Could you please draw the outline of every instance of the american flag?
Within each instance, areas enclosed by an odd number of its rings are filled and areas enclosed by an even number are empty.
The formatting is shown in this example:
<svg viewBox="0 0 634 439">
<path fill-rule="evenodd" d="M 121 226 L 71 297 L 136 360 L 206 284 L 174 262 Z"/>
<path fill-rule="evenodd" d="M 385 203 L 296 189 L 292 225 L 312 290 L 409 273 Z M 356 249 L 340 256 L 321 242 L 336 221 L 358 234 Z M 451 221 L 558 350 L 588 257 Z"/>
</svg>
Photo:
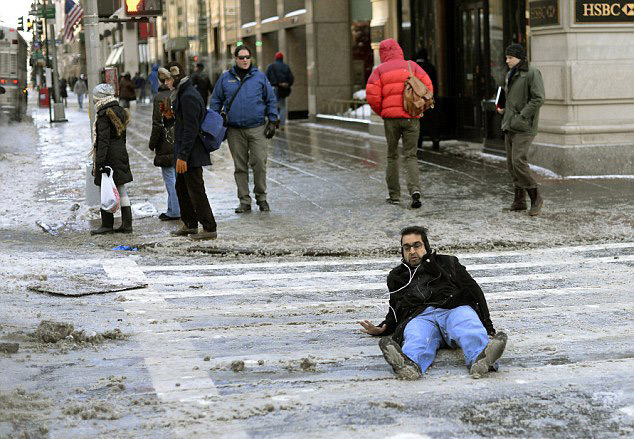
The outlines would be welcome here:
<svg viewBox="0 0 634 439">
<path fill-rule="evenodd" d="M 77 4 L 72 0 L 66 0 L 65 7 L 64 35 L 64 40 L 71 42 L 74 40 L 74 28 L 75 26 L 83 16 L 83 10 L 79 4 Z"/>
</svg>

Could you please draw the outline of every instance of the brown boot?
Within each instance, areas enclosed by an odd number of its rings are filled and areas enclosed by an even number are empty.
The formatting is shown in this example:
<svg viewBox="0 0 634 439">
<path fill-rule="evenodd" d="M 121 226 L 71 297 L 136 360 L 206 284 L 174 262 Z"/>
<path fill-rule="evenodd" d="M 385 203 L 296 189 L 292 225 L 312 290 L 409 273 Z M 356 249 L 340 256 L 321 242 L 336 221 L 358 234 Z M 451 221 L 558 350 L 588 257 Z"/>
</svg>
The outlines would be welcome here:
<svg viewBox="0 0 634 439">
<path fill-rule="evenodd" d="M 531 201 L 531 205 L 530 209 L 528 213 L 531 216 L 535 216 L 539 215 L 543 205 L 543 199 L 539 193 L 538 188 L 530 188 L 532 189 L 527 189 L 527 191 Z"/>
<path fill-rule="evenodd" d="M 525 199 L 526 191 L 522 188 L 515 187 L 515 197 L 513 202 L 510 208 L 510 211 L 518 211 L 527 210 L 526 197 Z"/>
</svg>

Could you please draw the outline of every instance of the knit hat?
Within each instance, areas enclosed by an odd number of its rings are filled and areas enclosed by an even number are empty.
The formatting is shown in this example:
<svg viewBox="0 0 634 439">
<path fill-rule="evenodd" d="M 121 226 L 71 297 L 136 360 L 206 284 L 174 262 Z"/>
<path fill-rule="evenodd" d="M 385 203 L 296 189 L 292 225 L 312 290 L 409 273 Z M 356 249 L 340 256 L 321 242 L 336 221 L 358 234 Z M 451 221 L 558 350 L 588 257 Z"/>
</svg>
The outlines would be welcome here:
<svg viewBox="0 0 634 439">
<path fill-rule="evenodd" d="M 171 78 L 172 77 L 169 71 L 163 67 L 160 67 L 158 70 L 158 77 L 161 82 L 163 82 L 166 80 Z"/>
<path fill-rule="evenodd" d="M 105 83 L 101 83 L 94 87 L 93 92 L 93 96 L 94 100 L 98 101 L 110 97 L 114 97 L 114 88 L 109 84 Z"/>
<path fill-rule="evenodd" d="M 284 58 L 282 57 L 284 57 L 282 52 L 280 51 L 278 51 L 275 55 L 275 60 L 282 59 Z"/>
<path fill-rule="evenodd" d="M 524 47 L 519 44 L 515 43 L 508 46 L 505 51 L 505 55 L 514 57 L 522 60 L 526 58 L 526 53 Z"/>
</svg>

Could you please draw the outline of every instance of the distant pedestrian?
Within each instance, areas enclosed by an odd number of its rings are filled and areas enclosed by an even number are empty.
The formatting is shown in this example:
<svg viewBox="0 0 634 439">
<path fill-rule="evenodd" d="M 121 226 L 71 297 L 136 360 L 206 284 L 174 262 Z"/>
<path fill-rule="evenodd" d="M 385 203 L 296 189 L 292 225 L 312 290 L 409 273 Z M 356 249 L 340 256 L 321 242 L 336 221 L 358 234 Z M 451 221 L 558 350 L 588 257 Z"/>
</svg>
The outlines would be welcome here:
<svg viewBox="0 0 634 439">
<path fill-rule="evenodd" d="M 130 101 L 136 100 L 136 93 L 132 79 L 130 73 L 125 73 L 122 78 L 120 82 L 119 99 L 120 103 L 123 108 L 130 108 Z"/>
<path fill-rule="evenodd" d="M 379 345 L 384 357 L 399 379 L 412 380 L 420 378 L 434 361 L 438 349 L 443 346 L 462 348 L 469 374 L 474 378 L 480 378 L 498 369 L 498 361 L 504 351 L 507 341 L 507 335 L 494 329 L 485 297 L 481 288 L 455 256 L 438 254 L 430 248 L 426 228 L 411 225 L 401 231 L 401 263 L 388 273 L 389 307 L 385 319 L 377 326 L 368 320 L 359 321 L 363 333 L 381 337 Z"/>
<path fill-rule="evenodd" d="M 143 77 L 138 71 L 132 79 L 134 86 L 137 102 L 137 103 L 144 103 L 146 81 L 144 77 Z"/>
<path fill-rule="evenodd" d="M 428 58 L 427 50 L 421 47 L 416 56 L 416 62 L 428 75 L 432 83 L 434 96 L 435 106 L 425 111 L 424 115 L 420 120 L 420 129 L 418 141 L 418 149 L 422 148 L 424 134 L 428 133 L 432 140 L 432 150 L 439 150 L 440 140 L 440 110 L 438 106 L 439 101 L 438 96 L 439 89 L 438 85 L 436 68 Z"/>
<path fill-rule="evenodd" d="M 286 123 L 287 115 L 286 99 L 291 93 L 291 88 L 294 82 L 294 77 L 290 68 L 283 60 L 283 53 L 278 51 L 275 55 L 275 61 L 266 68 L 266 75 L 274 89 L 276 94 L 278 111 L 280 122 L 280 129 L 283 131 Z"/>
<path fill-rule="evenodd" d="M 76 81 L 73 88 L 73 92 L 76 94 L 78 101 L 79 108 L 82 109 L 83 107 L 83 102 L 84 96 L 87 92 L 87 86 L 82 73 L 80 76 Z"/>
<path fill-rule="evenodd" d="M 423 82 L 428 89 L 433 92 L 433 85 L 427 73 L 414 62 L 405 61 L 402 49 L 396 41 L 392 38 L 381 41 L 379 48 L 381 64 L 375 68 L 367 83 L 366 90 L 367 100 L 373 111 L 383 118 L 388 149 L 387 154 L 387 160 L 386 179 L 389 195 L 386 201 L 392 204 L 399 204 L 401 192 L 400 184 L 398 147 L 399 139 L 403 137 L 403 159 L 406 171 L 408 192 L 412 198 L 411 208 L 421 208 L 421 202 L 420 181 L 417 157 L 417 145 L 420 129 L 419 118 L 412 116 L 404 110 L 403 99 L 403 93 L 406 81 L 410 76 L 410 68 L 414 75 Z"/>
<path fill-rule="evenodd" d="M 251 197 L 249 193 L 249 166 L 253 168 L 254 180 L 254 193 L 259 210 L 265 212 L 270 210 L 267 198 L 266 170 L 268 150 L 268 140 L 274 136 L 276 122 L 278 117 L 274 90 L 264 74 L 251 64 L 251 50 L 242 44 L 234 50 L 235 64 L 229 71 L 224 72 L 216 84 L 211 98 L 211 108 L 220 113 L 226 112 L 228 129 L 227 138 L 234 163 L 234 175 L 240 205 L 235 209 L 236 213 L 251 212 Z"/>
<path fill-rule="evenodd" d="M 64 105 L 64 107 L 67 107 L 67 99 L 68 95 L 67 88 L 67 82 L 65 78 L 61 78 L 59 81 L 60 95 L 61 101 Z"/>
<path fill-rule="evenodd" d="M 174 148 L 174 126 L 172 122 L 167 127 L 163 120 L 163 111 L 171 106 L 170 99 L 171 92 L 173 85 L 173 79 L 169 71 L 164 68 L 157 69 L 157 74 L 160 84 L 158 92 L 153 102 L 152 127 L 149 143 L 149 149 L 155 152 L 154 165 L 161 168 L 163 178 L 168 196 L 166 212 L 159 215 L 159 219 L 163 221 L 176 220 L 180 219 L 180 209 L 175 186 L 176 178 Z"/>
<path fill-rule="evenodd" d="M 535 216 L 539 214 L 543 205 L 543 200 L 538 190 L 538 185 L 531 173 L 528 162 L 528 152 L 537 133 L 539 114 L 539 110 L 545 99 L 545 91 L 541 73 L 538 69 L 529 66 L 524 47 L 519 44 L 511 44 L 506 49 L 506 62 L 510 70 L 505 80 L 505 108 L 498 109 L 499 114 L 503 114 L 501 128 L 504 133 L 507 159 L 507 166 L 513 182 L 515 196 L 510 211 L 519 211 L 527 209 L 525 195 L 527 191 L 531 201 L 531 205 L 528 215 Z"/>
<path fill-rule="evenodd" d="M 152 98 L 153 101 L 155 97 L 159 90 L 160 83 L 159 82 L 158 73 L 159 65 L 155 63 L 155 64 L 152 65 L 152 69 L 150 74 L 148 76 L 148 81 Z"/>
<path fill-rule="evenodd" d="M 213 89 L 213 87 L 208 74 L 204 69 L 204 65 L 201 63 L 197 63 L 195 71 L 191 76 L 192 83 L 203 99 L 206 108 L 207 107 L 209 96 Z"/>
<path fill-rule="evenodd" d="M 91 230 L 91 234 L 103 234 L 115 232 L 124 233 L 132 233 L 132 213 L 130 200 L 127 193 L 126 184 L 133 181 L 126 145 L 126 128 L 129 122 L 129 112 L 121 107 L 114 95 L 114 88 L 109 84 L 99 84 L 93 90 L 93 95 L 96 114 L 94 131 L 95 137 L 93 148 L 93 172 L 95 184 L 100 187 L 102 172 L 106 167 L 110 167 L 114 173 L 113 178 L 120 196 L 122 224 L 119 228 L 113 230 L 114 222 L 114 217 L 112 213 L 101 210 L 101 216 L 102 224 L 97 230 Z"/>
<path fill-rule="evenodd" d="M 202 98 L 196 90 L 180 64 L 172 61 L 168 66 L 168 70 L 174 81 L 174 90 L 171 98 L 174 121 L 174 150 L 176 157 L 176 187 L 183 226 L 177 231 L 171 233 L 176 236 L 188 236 L 195 240 L 217 239 L 217 226 L 205 189 L 203 177 L 203 166 L 211 165 L 210 155 L 206 150 L 199 135 L 200 125 L 205 117 L 206 111 Z M 199 233 L 198 226 L 199 222 L 203 227 L 203 231 Z M 169 124 L 169 110 L 165 112 L 168 119 L 165 123 Z"/>
</svg>

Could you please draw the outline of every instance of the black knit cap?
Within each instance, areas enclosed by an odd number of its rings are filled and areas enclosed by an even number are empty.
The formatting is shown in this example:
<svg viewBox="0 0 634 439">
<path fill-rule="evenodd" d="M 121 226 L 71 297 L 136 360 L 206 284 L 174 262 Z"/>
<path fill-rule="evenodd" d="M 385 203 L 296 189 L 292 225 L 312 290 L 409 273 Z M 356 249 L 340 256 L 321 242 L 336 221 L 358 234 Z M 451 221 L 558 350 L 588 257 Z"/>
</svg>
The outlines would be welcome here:
<svg viewBox="0 0 634 439">
<path fill-rule="evenodd" d="M 524 48 L 521 44 L 513 43 L 515 44 L 511 44 L 506 48 L 505 55 L 510 56 L 512 56 L 522 60 L 526 58 L 526 53 Z"/>
</svg>

